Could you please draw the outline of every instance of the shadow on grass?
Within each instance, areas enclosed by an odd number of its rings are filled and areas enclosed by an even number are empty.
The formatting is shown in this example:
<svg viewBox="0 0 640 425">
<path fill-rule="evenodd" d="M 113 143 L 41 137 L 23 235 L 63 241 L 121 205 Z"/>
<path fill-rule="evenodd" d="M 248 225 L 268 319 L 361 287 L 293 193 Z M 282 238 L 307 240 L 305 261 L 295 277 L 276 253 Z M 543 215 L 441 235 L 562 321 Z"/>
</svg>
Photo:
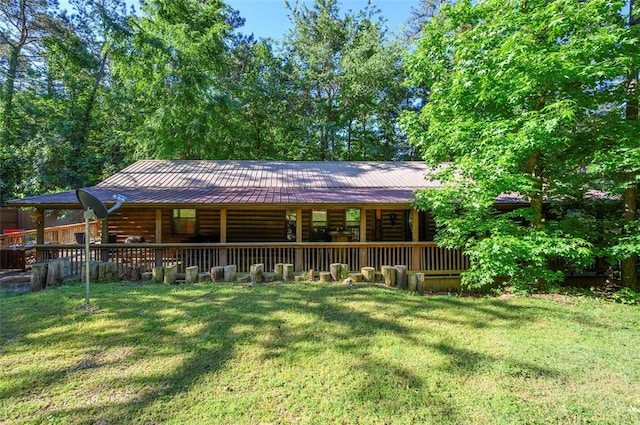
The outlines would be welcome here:
<svg viewBox="0 0 640 425">
<path fill-rule="evenodd" d="M 61 364 L 51 361 L 51 367 L 19 372 L 4 371 L 14 384 L 5 386 L 0 398 L 17 400 L 34 396 L 43 397 L 76 380 L 80 374 L 111 365 L 121 365 L 125 369 L 91 394 L 79 395 L 87 398 L 85 407 L 44 407 L 28 414 L 36 422 L 47 422 L 53 416 L 80 423 L 125 423 L 140 419 L 144 422 L 150 406 L 174 398 L 187 391 L 204 377 L 222 370 L 235 356 L 240 346 L 255 345 L 263 352 L 263 360 L 301 357 L 312 358 L 328 348 L 347 352 L 357 360 L 358 386 L 351 394 L 355 402 L 369 405 L 388 416 L 424 402 L 425 396 L 414 397 L 410 394 L 427 394 L 426 399 L 434 403 L 434 414 L 446 414 L 454 423 L 457 414 L 455 404 L 446 396 L 430 389 L 431 385 L 402 365 L 402 361 L 381 361 L 366 343 L 382 334 L 431 350 L 451 360 L 440 364 L 441 371 L 468 374 L 479 373 L 494 362 L 504 360 L 447 342 L 437 329 L 429 337 L 434 339 L 426 344 L 424 334 L 404 321 L 414 318 L 433 324 L 443 320 L 443 310 L 456 309 L 455 319 L 448 318 L 450 323 L 479 328 L 494 326 L 517 327 L 541 313 L 537 307 L 517 306 L 498 300 L 491 300 L 487 303 L 472 302 L 450 297 L 427 298 L 378 287 L 359 286 L 352 288 L 336 285 L 316 286 L 292 285 L 244 287 L 199 285 L 178 287 L 148 286 L 130 286 L 122 288 L 115 284 L 97 287 L 93 296 L 101 311 L 92 315 L 73 308 L 81 288 L 74 288 L 61 295 L 52 291 L 36 297 L 39 312 L 35 321 L 30 313 L 12 310 L 16 315 L 9 320 L 14 328 L 22 320 L 30 320 L 27 333 L 15 339 L 26 353 L 34 343 L 42 352 L 53 346 L 62 346 L 76 356 Z M 529 364 L 514 364 L 509 367 L 536 376 L 556 376 L 558 371 Z M 172 419 L 172 413 L 155 407 L 150 422 L 163 422 Z M 109 388 L 123 388 L 122 381 L 138 389 L 135 394 L 122 393 L 109 396 Z M 282 312 L 299 315 L 305 321 L 295 324 L 280 316 Z M 162 366 L 162 370 L 133 371 L 147 362 Z M 54 305 L 40 305 L 46 297 L 61 299 Z M 29 296 L 14 301 L 34 302 Z M 404 390 L 404 396 L 397 397 L 398 388 Z"/>
</svg>

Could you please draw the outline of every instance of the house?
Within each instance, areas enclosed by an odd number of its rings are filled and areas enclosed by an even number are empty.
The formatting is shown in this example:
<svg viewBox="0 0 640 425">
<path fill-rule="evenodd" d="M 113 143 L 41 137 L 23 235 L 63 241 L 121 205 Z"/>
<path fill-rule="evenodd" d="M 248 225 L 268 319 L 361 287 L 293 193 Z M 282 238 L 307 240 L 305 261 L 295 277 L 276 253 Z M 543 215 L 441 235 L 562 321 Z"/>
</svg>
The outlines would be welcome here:
<svg viewBox="0 0 640 425">
<path fill-rule="evenodd" d="M 102 242 L 115 250 L 123 250 L 122 244 L 130 236 L 142 237 L 147 244 L 134 244 L 125 248 L 150 251 L 136 256 L 146 258 L 145 267 L 172 262 L 187 265 L 194 262 L 202 266 L 237 264 L 240 269 L 246 269 L 251 262 L 264 262 L 268 268 L 275 262 L 290 262 L 299 271 L 311 269 L 326 270 L 331 262 L 348 263 L 354 271 L 365 266 L 379 267 L 383 264 L 405 264 L 411 269 L 437 274 L 457 273 L 466 267 L 465 259 L 458 252 L 442 249 L 433 242 L 435 226 L 430 214 L 413 209 L 414 190 L 437 186 L 438 182 L 426 180 L 427 166 L 420 162 L 307 162 L 279 161 L 141 160 L 87 190 L 108 205 L 113 204 L 112 196 L 117 193 L 126 196 L 126 203 L 102 222 Z M 40 215 L 49 210 L 81 208 L 73 190 L 61 193 L 11 200 L 9 206 L 35 208 Z M 52 245 L 39 247 L 42 251 L 63 250 Z M 506 205 L 518 202 L 506 197 L 502 202 Z M 188 251 L 189 261 L 178 257 Z M 44 243 L 39 230 L 38 245 Z"/>
</svg>

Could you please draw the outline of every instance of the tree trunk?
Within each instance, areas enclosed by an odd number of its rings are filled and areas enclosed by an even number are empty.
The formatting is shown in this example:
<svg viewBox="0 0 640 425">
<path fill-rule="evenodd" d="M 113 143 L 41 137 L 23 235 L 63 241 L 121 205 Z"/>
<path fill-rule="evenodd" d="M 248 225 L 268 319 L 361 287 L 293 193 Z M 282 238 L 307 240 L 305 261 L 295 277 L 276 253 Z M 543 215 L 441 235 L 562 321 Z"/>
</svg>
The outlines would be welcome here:
<svg viewBox="0 0 640 425">
<path fill-rule="evenodd" d="M 537 230 L 542 229 L 543 199 L 543 168 L 539 161 L 541 156 L 541 152 L 534 152 L 528 159 L 525 167 L 525 171 L 530 174 L 535 183 L 533 185 L 534 191 L 529 194 L 530 201 L 530 205 L 536 212 L 536 216 L 531 225 Z"/>
<path fill-rule="evenodd" d="M 637 216 L 637 185 L 635 182 L 636 173 L 632 172 L 628 172 L 624 174 L 624 181 L 628 183 L 623 194 L 623 220 L 626 225 L 636 220 Z M 625 115 L 626 120 L 637 120 L 639 114 L 637 85 L 638 87 L 638 70 L 635 69 L 631 71 L 627 85 L 627 99 Z M 637 276 L 637 255 L 634 254 L 629 257 L 622 260 L 622 285 L 630 288 L 638 289 Z M 634 16 L 635 10 L 635 1 L 631 0 L 629 4 L 629 27 L 637 26 L 640 19 Z"/>
</svg>

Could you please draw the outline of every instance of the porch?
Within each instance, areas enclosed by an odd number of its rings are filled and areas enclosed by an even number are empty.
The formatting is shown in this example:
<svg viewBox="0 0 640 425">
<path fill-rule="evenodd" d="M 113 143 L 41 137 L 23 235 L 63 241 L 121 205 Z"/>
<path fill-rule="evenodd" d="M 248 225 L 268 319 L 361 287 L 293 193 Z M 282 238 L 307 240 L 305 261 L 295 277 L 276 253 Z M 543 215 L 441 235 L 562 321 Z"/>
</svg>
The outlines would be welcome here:
<svg viewBox="0 0 640 425">
<path fill-rule="evenodd" d="M 239 272 L 248 272 L 252 264 L 263 263 L 266 270 L 273 270 L 277 263 L 292 263 L 296 272 L 314 271 L 328 271 L 332 263 L 348 264 L 351 270 L 359 270 L 365 267 L 372 267 L 379 271 L 383 265 L 406 265 L 410 271 L 419 271 L 429 275 L 457 275 L 468 267 L 468 259 L 457 251 L 439 247 L 433 242 L 398 242 L 394 243 L 382 242 L 289 242 L 285 243 L 147 243 L 125 244 L 90 244 L 90 261 L 115 262 L 119 274 L 123 275 L 133 267 L 142 272 L 151 271 L 154 267 L 176 265 L 181 274 L 187 267 L 196 266 L 202 271 L 208 271 L 215 266 L 236 265 Z M 47 244 L 35 246 L 39 262 L 55 258 L 68 257 L 71 262 L 71 274 L 80 274 L 85 258 L 84 245 Z"/>
</svg>

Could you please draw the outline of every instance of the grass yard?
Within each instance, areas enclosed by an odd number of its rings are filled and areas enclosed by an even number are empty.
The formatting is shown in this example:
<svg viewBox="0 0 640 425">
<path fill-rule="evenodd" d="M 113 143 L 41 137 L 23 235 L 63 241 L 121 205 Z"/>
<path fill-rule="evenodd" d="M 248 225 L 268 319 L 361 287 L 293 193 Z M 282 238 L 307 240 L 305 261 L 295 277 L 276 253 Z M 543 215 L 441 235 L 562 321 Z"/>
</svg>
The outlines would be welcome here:
<svg viewBox="0 0 640 425">
<path fill-rule="evenodd" d="M 92 284 L 93 312 L 82 310 L 84 287 L 80 285 L 21 295 L 0 294 L 0 424 L 226 423 L 231 424 L 305 423 L 314 424 L 523 424 L 527 423 L 596 424 L 640 423 L 640 308 L 590 298 L 557 296 L 553 297 L 462 298 L 453 296 L 423 297 L 379 286 L 281 284 L 258 286 L 196 284 L 187 286 Z"/>
</svg>

